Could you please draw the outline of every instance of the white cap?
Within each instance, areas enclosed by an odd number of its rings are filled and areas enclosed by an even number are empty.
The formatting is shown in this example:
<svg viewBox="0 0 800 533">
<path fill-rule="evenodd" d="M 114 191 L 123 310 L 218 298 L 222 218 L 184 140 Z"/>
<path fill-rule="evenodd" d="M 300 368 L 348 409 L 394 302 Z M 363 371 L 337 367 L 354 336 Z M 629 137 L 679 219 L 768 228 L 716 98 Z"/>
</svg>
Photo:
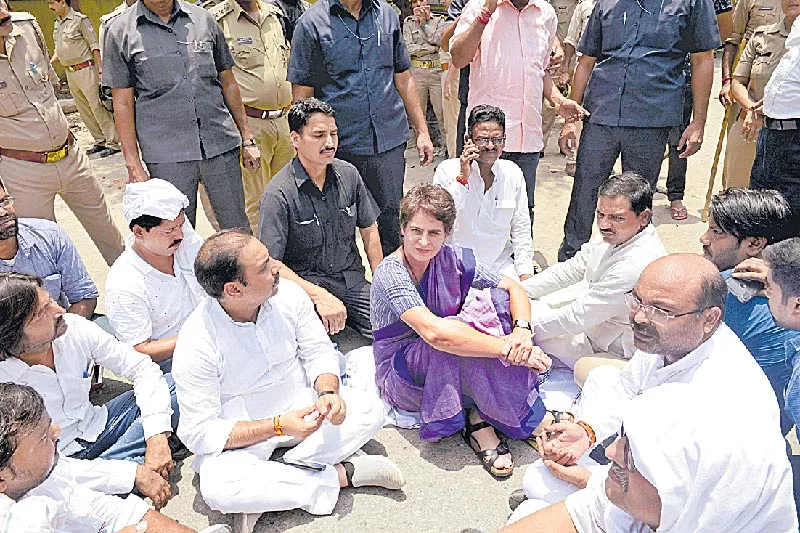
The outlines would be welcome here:
<svg viewBox="0 0 800 533">
<path fill-rule="evenodd" d="M 189 206 L 189 199 L 172 184 L 162 179 L 153 178 L 143 182 L 129 183 L 126 187 L 123 199 L 123 215 L 128 223 L 143 215 L 148 215 L 171 221 L 176 220 L 182 210 Z"/>
</svg>

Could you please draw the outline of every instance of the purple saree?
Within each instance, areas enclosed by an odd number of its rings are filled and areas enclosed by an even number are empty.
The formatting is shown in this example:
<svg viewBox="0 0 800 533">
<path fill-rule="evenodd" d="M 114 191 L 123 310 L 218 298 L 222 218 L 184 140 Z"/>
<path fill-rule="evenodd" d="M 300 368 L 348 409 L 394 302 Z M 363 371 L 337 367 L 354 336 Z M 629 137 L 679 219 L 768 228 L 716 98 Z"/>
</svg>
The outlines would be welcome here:
<svg viewBox="0 0 800 533">
<path fill-rule="evenodd" d="M 525 367 L 509 366 L 498 358 L 473 358 L 456 356 L 432 348 L 401 320 L 373 332 L 377 385 L 385 401 L 399 408 L 420 413 L 420 437 L 426 440 L 436 440 L 460 431 L 465 425 L 464 408 L 475 406 L 485 420 L 511 438 L 526 438 L 544 417 L 545 408 L 539 396 L 537 373 Z M 461 258 L 450 246 L 443 246 L 422 277 L 418 290 L 427 307 L 439 317 L 455 317 L 461 311 L 475 274 L 475 259 L 471 250 L 463 249 Z M 506 335 L 512 331 L 508 292 L 501 289 L 491 289 L 496 316 L 491 317 L 493 323 L 499 321 Z"/>
</svg>

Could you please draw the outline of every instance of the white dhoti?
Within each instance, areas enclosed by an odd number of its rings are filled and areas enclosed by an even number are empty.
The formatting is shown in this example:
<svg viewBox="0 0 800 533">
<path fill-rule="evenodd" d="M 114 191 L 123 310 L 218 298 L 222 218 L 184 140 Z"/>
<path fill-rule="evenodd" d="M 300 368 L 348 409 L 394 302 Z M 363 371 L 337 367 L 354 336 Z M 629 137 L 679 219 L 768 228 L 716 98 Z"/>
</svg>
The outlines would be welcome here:
<svg viewBox="0 0 800 533">
<path fill-rule="evenodd" d="M 225 451 L 218 455 L 202 457 L 193 466 L 200 475 L 200 491 L 203 498 L 212 509 L 225 513 L 262 513 L 299 508 L 316 515 L 331 514 L 337 501 L 340 489 L 338 475 L 334 466 L 357 451 L 379 431 L 384 421 L 383 403 L 373 395 L 341 386 L 340 393 L 347 406 L 347 417 L 341 425 L 336 426 L 327 421 L 314 433 L 304 440 L 286 436 L 272 438 L 265 442 L 245 448 Z M 291 411 L 313 405 L 316 398 L 315 390 L 308 388 L 299 392 L 292 403 Z M 276 448 L 291 447 L 280 462 L 271 459 Z M 318 466 L 320 471 L 294 465 Z"/>
</svg>

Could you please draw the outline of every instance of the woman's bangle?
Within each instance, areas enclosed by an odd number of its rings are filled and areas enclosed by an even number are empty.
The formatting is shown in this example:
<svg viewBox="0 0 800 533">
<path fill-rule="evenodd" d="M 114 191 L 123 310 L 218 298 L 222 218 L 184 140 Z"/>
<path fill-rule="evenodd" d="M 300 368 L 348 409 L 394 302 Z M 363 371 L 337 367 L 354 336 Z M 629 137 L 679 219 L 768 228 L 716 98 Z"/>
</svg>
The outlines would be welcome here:
<svg viewBox="0 0 800 533">
<path fill-rule="evenodd" d="M 583 421 L 578 421 L 577 424 L 585 430 L 590 441 L 590 446 L 593 446 L 596 442 L 596 435 L 592 427 L 587 423 Z"/>
<path fill-rule="evenodd" d="M 280 422 L 280 416 L 282 415 L 277 415 L 274 419 L 273 427 L 275 436 L 284 436 L 284 434 L 281 423 Z"/>
</svg>

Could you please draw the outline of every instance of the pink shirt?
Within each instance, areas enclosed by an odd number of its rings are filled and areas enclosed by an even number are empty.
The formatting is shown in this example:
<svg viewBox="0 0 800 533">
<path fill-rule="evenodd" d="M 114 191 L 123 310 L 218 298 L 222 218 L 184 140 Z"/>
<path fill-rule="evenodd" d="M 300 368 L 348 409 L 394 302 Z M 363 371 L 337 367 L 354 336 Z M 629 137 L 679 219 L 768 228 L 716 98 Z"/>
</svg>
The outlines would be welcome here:
<svg viewBox="0 0 800 533">
<path fill-rule="evenodd" d="M 556 36 L 557 20 L 554 8 L 545 0 L 532 0 L 520 11 L 508 0 L 501 0 L 482 35 L 481 43 L 471 63 L 468 112 L 476 105 L 489 104 L 501 108 L 506 116 L 506 139 L 505 151 L 530 153 L 539 152 L 543 149 L 542 116 L 543 77 Z M 467 31 L 481 11 L 483 0 L 470 0 L 463 10 L 454 34 L 454 38 Z"/>
</svg>

